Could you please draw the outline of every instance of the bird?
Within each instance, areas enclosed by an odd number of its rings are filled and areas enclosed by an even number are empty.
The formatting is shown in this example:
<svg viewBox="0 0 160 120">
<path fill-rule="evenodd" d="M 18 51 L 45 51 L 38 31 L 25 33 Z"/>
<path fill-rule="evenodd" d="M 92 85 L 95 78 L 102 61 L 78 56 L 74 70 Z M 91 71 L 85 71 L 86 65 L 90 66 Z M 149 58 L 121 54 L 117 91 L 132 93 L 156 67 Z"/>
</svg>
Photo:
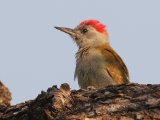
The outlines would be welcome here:
<svg viewBox="0 0 160 120">
<path fill-rule="evenodd" d="M 109 85 L 119 85 L 126 84 L 130 82 L 128 69 L 122 59 L 118 54 L 111 46 L 109 40 L 109 35 L 106 26 L 106 25 L 97 20 L 92 19 L 88 20 L 83 21 L 76 27 L 74 29 L 66 27 L 54 27 L 57 29 L 63 32 L 68 34 L 78 46 L 78 50 L 76 54 L 75 53 L 76 61 L 76 65 L 74 77 L 78 79 L 78 83 L 80 88 L 85 89 L 91 86 L 98 89 L 98 88 L 102 88 Z"/>
</svg>

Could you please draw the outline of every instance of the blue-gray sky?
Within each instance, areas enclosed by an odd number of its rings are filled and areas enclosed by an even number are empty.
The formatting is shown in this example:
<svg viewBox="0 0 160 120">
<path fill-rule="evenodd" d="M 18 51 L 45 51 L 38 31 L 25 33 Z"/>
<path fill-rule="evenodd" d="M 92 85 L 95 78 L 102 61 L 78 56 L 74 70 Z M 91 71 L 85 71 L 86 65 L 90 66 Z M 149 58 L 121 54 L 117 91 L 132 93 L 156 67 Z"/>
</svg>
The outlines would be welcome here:
<svg viewBox="0 0 160 120">
<path fill-rule="evenodd" d="M 24 0 L 26 1 L 18 0 L 1 0 L 0 3 L 0 78 L 10 89 L 12 91 L 13 97 L 12 103 L 14 104 L 25 101 L 30 99 L 34 99 L 41 90 L 45 90 L 52 85 L 59 85 L 65 82 L 69 83 L 72 89 L 78 89 L 77 81 L 73 80 L 75 65 L 75 59 L 74 55 L 77 50 L 77 48 L 69 36 L 53 28 L 55 26 L 75 27 L 77 25 L 82 21 L 88 19 L 96 19 L 107 25 L 107 29 L 110 35 L 110 42 L 114 49 L 118 52 L 125 62 L 128 67 L 132 82 L 147 84 L 148 83 L 156 84 L 160 83 L 159 73 L 160 63 L 160 1 L 158 0 L 108 0 L 44 0 Z"/>
</svg>

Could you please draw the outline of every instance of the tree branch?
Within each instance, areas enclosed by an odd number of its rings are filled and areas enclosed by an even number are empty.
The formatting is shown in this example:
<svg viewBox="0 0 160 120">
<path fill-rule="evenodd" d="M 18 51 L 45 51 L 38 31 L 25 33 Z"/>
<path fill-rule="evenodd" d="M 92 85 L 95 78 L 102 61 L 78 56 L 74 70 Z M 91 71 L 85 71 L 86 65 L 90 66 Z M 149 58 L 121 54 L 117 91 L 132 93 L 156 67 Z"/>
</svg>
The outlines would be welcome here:
<svg viewBox="0 0 160 120">
<path fill-rule="evenodd" d="M 47 92 L 42 91 L 35 100 L 32 100 L 12 106 L 4 107 L 0 107 L 0 120 L 108 120 L 110 119 L 115 120 L 119 119 L 123 120 L 142 119 L 160 119 L 160 85 L 142 85 L 131 83 L 131 84 L 116 86 L 109 86 L 98 90 L 93 88 L 88 89 L 84 90 L 80 89 L 81 90 L 72 90 L 71 92 L 68 84 L 62 84 L 59 90 L 56 86 L 54 86 L 48 89 Z"/>
</svg>

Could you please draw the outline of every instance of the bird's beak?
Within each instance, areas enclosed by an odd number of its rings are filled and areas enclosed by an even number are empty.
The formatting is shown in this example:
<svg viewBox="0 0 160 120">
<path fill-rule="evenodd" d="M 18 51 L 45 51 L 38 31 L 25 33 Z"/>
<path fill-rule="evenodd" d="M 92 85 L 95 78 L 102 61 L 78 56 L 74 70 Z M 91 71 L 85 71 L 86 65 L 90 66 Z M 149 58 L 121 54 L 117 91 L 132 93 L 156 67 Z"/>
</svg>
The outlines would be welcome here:
<svg viewBox="0 0 160 120">
<path fill-rule="evenodd" d="M 64 27 L 54 27 L 57 29 L 68 34 L 72 36 L 75 36 L 75 31 L 73 29 Z"/>
</svg>

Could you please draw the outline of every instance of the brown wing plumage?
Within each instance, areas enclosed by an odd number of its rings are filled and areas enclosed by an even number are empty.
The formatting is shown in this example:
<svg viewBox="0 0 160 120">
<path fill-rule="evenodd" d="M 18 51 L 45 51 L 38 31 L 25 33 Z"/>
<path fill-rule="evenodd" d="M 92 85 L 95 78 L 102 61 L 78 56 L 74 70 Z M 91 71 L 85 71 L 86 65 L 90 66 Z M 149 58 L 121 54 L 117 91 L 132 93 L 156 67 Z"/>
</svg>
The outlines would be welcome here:
<svg viewBox="0 0 160 120">
<path fill-rule="evenodd" d="M 129 81 L 129 74 L 127 68 L 125 64 L 121 58 L 112 48 L 109 44 L 107 45 L 101 48 L 104 48 L 102 49 L 101 49 L 104 56 L 105 54 L 105 59 L 107 62 L 108 63 L 106 67 L 106 71 L 107 71 L 111 78 L 113 78 L 117 84 L 121 84 L 128 83 Z"/>
</svg>

